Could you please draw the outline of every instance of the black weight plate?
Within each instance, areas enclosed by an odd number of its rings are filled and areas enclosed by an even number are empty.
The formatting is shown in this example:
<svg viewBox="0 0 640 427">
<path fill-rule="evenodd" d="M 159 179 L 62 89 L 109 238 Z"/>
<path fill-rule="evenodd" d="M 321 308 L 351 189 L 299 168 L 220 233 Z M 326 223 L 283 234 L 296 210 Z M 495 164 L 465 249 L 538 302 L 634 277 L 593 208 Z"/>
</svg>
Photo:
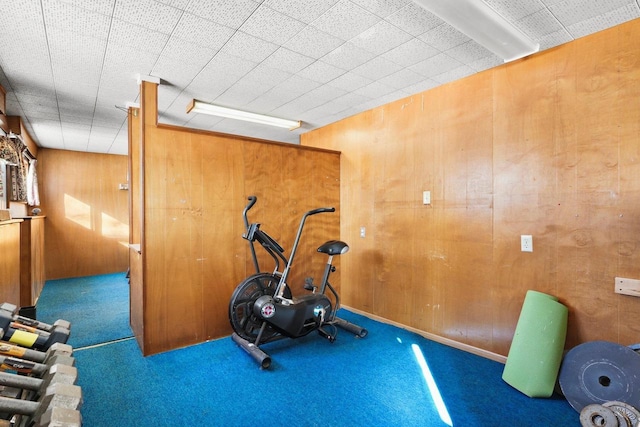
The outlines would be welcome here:
<svg viewBox="0 0 640 427">
<path fill-rule="evenodd" d="M 579 412 L 586 406 L 590 404 L 600 404 L 610 401 L 617 401 L 626 403 L 636 407 L 640 404 L 640 355 L 630 348 L 614 343 L 603 341 L 593 341 L 576 346 L 565 355 L 560 369 L 559 378 L 560 387 L 566 399 L 575 410 Z"/>
</svg>

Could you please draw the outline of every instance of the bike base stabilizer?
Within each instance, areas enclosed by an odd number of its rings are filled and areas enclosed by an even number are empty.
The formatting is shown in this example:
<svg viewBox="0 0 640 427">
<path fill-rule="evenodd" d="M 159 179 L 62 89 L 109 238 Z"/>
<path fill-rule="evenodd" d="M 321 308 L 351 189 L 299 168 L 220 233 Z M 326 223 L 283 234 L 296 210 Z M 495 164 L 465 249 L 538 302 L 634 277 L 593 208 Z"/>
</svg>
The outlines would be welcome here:
<svg viewBox="0 0 640 427">
<path fill-rule="evenodd" d="M 254 344 L 241 337 L 237 333 L 233 332 L 232 337 L 233 341 L 255 360 L 259 364 L 262 369 L 268 369 L 271 364 L 271 357 Z"/>
</svg>

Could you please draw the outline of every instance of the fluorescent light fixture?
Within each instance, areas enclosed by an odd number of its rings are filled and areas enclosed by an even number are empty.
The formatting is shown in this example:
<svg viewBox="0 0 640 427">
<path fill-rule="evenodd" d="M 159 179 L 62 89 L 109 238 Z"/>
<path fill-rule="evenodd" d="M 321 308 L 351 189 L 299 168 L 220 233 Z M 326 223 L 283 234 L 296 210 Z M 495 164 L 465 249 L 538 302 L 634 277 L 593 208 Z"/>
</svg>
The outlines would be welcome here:
<svg viewBox="0 0 640 427">
<path fill-rule="evenodd" d="M 193 99 L 189 104 L 186 111 L 188 113 L 193 112 L 246 121 L 262 124 L 285 128 L 292 130 L 299 128 L 302 125 L 300 121 L 284 119 L 255 113 L 248 112 L 220 106 Z"/>
<path fill-rule="evenodd" d="M 539 50 L 539 44 L 532 41 L 518 29 L 482 0 L 414 0 L 415 3 L 438 17 L 489 50 L 507 62 L 527 56 Z"/>
</svg>

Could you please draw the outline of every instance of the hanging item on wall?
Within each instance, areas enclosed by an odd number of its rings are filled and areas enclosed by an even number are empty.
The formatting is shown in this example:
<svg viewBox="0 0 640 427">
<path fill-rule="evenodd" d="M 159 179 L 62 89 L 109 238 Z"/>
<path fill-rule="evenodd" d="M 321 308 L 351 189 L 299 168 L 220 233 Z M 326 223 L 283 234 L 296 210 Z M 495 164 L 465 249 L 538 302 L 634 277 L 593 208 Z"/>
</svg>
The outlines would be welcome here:
<svg viewBox="0 0 640 427">
<path fill-rule="evenodd" d="M 20 139 L 12 139 L 5 137 L 0 137 L 0 158 L 6 160 L 9 166 L 6 173 L 5 188 L 7 201 L 27 201 L 26 183 L 27 179 L 28 161 L 24 158 L 23 151 L 26 148 Z"/>
<path fill-rule="evenodd" d="M 0 210 L 4 210 L 7 209 L 7 201 L 6 180 L 6 170 L 7 164 L 6 160 L 0 158 Z"/>
</svg>

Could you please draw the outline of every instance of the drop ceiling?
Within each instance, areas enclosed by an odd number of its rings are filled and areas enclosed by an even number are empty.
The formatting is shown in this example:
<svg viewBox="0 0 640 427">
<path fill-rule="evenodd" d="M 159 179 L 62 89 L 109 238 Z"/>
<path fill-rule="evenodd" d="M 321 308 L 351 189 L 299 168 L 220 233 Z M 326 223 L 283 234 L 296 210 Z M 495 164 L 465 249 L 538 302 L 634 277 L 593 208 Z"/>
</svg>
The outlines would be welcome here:
<svg viewBox="0 0 640 427">
<path fill-rule="evenodd" d="M 102 153 L 127 154 L 126 104 L 138 102 L 138 75 L 159 77 L 159 122 L 298 144 L 300 133 L 504 63 L 501 59 L 409 0 L 17 0 L 0 0 L 0 83 L 7 92 L 7 114 L 21 116 L 32 137 L 40 147 Z M 640 17 L 639 0 L 484 0 L 545 50 L 601 30 Z M 193 98 L 254 112 L 303 121 L 302 128 L 292 131 L 186 112 L 186 106 Z"/>
</svg>

